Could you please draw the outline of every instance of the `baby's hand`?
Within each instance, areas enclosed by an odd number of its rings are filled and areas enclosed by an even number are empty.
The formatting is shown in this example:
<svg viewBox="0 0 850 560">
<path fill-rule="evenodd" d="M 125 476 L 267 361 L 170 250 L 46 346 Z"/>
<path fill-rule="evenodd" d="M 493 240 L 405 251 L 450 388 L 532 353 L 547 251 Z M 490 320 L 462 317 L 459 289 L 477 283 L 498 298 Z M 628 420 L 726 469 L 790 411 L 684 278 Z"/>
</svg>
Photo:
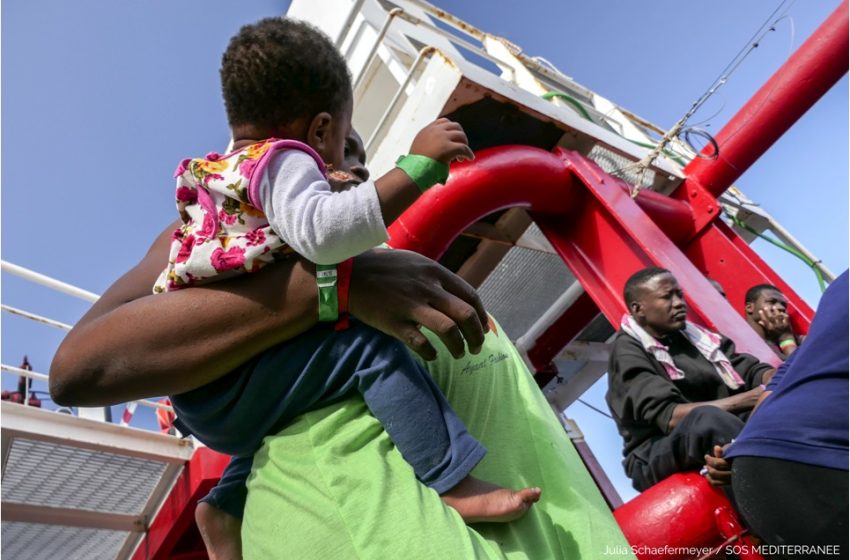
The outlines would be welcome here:
<svg viewBox="0 0 850 560">
<path fill-rule="evenodd" d="M 415 136 L 409 153 L 426 156 L 446 164 L 456 161 L 470 160 L 474 159 L 474 155 L 468 144 L 467 138 L 460 124 L 445 118 L 440 118 L 425 127 Z"/>
<path fill-rule="evenodd" d="M 332 192 L 340 192 L 345 191 L 356 186 L 362 182 L 361 179 L 346 171 L 338 170 L 334 170 L 329 164 L 327 175 L 327 180 L 330 185 Z"/>
</svg>

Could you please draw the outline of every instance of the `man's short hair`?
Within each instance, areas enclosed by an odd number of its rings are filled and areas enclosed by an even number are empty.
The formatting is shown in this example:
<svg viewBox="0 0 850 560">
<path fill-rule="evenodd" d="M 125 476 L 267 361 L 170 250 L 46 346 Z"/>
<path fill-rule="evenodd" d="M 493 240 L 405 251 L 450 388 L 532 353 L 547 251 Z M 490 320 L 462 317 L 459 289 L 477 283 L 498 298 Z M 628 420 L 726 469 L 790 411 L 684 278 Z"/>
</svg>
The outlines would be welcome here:
<svg viewBox="0 0 850 560">
<path fill-rule="evenodd" d="M 280 17 L 271 17 L 242 27 L 230 41 L 222 57 L 220 72 L 222 93 L 230 127 L 238 125 L 277 126 L 291 123 L 300 118 L 311 118 L 323 111 L 335 114 L 341 112 L 352 95 L 350 75 L 345 60 L 326 35 L 308 23 Z"/>
<path fill-rule="evenodd" d="M 775 286 L 767 283 L 753 286 L 746 292 L 745 297 L 745 304 L 754 303 L 758 299 L 762 292 L 769 290 L 774 290 L 781 293 L 781 290 Z"/>
<path fill-rule="evenodd" d="M 725 298 L 727 297 L 725 290 L 722 285 L 721 283 L 714 279 L 707 276 L 706 277 L 706 278 L 718 292 L 719 293 Z"/>
<path fill-rule="evenodd" d="M 623 294 L 625 303 L 627 307 L 634 301 L 640 297 L 640 289 L 653 278 L 663 274 L 670 274 L 669 270 L 658 267 L 649 267 L 638 271 L 631 275 L 625 284 Z"/>
</svg>

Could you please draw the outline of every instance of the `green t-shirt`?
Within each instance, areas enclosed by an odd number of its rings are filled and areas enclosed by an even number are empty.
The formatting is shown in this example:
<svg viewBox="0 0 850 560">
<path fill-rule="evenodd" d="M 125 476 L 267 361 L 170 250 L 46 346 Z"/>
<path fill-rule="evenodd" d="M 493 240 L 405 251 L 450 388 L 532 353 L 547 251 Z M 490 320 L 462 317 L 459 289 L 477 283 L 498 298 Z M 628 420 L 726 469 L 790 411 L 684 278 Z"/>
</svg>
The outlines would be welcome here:
<svg viewBox="0 0 850 560">
<path fill-rule="evenodd" d="M 506 334 L 494 321 L 481 353 L 456 360 L 443 350 L 436 361 L 424 363 L 472 434 L 488 448 L 488 454 L 471 474 L 479 478 L 508 487 L 540 486 L 543 491 L 541 499 L 524 517 L 511 523 L 466 525 L 454 510 L 444 505 L 436 493 L 418 482 L 376 419 L 370 414 L 360 396 L 302 415 L 278 435 L 267 437 L 254 462 L 242 531 L 244 559 L 292 558 L 297 559 L 495 559 L 634 558 L 609 553 L 628 549 L 627 543 L 569 439 Z M 436 348 L 444 349 L 440 340 L 426 332 Z"/>
</svg>

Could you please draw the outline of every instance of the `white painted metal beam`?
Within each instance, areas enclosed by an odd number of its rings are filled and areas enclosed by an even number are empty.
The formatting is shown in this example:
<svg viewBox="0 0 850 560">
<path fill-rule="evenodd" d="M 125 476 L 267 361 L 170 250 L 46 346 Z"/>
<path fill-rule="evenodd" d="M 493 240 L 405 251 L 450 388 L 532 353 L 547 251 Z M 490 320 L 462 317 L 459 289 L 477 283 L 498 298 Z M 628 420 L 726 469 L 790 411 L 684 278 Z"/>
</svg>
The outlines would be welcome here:
<svg viewBox="0 0 850 560">
<path fill-rule="evenodd" d="M 162 506 L 176 482 L 185 465 L 173 464 L 169 464 L 166 468 L 161 477 L 159 482 L 152 492 L 143 510 L 141 516 L 144 526 L 144 532 L 148 529 L 150 524 Z M 144 535 L 133 532 L 128 535 L 116 559 L 130 558 L 132 554 L 140 544 Z"/>
<path fill-rule="evenodd" d="M 126 514 L 85 510 L 72 508 L 53 507 L 3 501 L 2 505 L 3 521 L 12 521 L 43 524 L 137 532 L 145 531 L 144 521 L 141 516 Z"/>
<path fill-rule="evenodd" d="M 63 445 L 170 463 L 183 463 L 191 458 L 193 451 L 192 441 L 173 436 L 76 417 L 32 407 L 25 407 L 11 402 L 2 402 L 2 431 L 4 438 L 22 437 L 30 440 L 51 442 Z"/>
<path fill-rule="evenodd" d="M 553 408 L 562 411 L 584 394 L 607 370 L 607 362 L 588 362 L 580 371 L 570 378 L 568 382 L 557 385 L 545 395 Z M 554 363 L 557 367 L 557 358 Z"/>
<path fill-rule="evenodd" d="M 611 348 L 611 344 L 600 342 L 574 340 L 565 347 L 556 358 L 562 360 L 576 361 L 599 362 L 607 364 L 610 356 Z"/>
</svg>

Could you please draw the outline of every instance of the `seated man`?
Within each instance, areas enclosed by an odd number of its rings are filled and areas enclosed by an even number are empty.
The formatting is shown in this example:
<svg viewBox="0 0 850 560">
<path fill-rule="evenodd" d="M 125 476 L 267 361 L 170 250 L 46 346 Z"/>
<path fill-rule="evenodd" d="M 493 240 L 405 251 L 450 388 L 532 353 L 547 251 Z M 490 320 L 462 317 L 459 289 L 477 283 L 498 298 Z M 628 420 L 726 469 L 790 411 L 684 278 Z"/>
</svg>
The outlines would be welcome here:
<svg viewBox="0 0 850 560">
<path fill-rule="evenodd" d="M 709 467 L 710 482 L 715 484 L 728 483 L 728 466 L 721 458 L 723 445 L 730 443 L 742 429 L 746 417 L 763 391 L 763 385 L 774 372 L 773 367 L 748 354 L 736 353 L 734 341 L 686 321 L 686 304 L 677 281 L 669 271 L 659 268 L 646 268 L 629 277 L 624 289 L 625 302 L 629 310 L 614 341 L 609 364 L 609 386 L 606 399 L 624 441 L 624 466 L 636 489 L 642 491 L 676 472 Z"/>
<path fill-rule="evenodd" d="M 745 315 L 748 323 L 782 360 L 787 359 L 798 347 L 799 342 L 792 328 L 787 311 L 787 299 L 777 287 L 769 284 L 760 284 L 750 288 L 745 295 Z"/>
</svg>

